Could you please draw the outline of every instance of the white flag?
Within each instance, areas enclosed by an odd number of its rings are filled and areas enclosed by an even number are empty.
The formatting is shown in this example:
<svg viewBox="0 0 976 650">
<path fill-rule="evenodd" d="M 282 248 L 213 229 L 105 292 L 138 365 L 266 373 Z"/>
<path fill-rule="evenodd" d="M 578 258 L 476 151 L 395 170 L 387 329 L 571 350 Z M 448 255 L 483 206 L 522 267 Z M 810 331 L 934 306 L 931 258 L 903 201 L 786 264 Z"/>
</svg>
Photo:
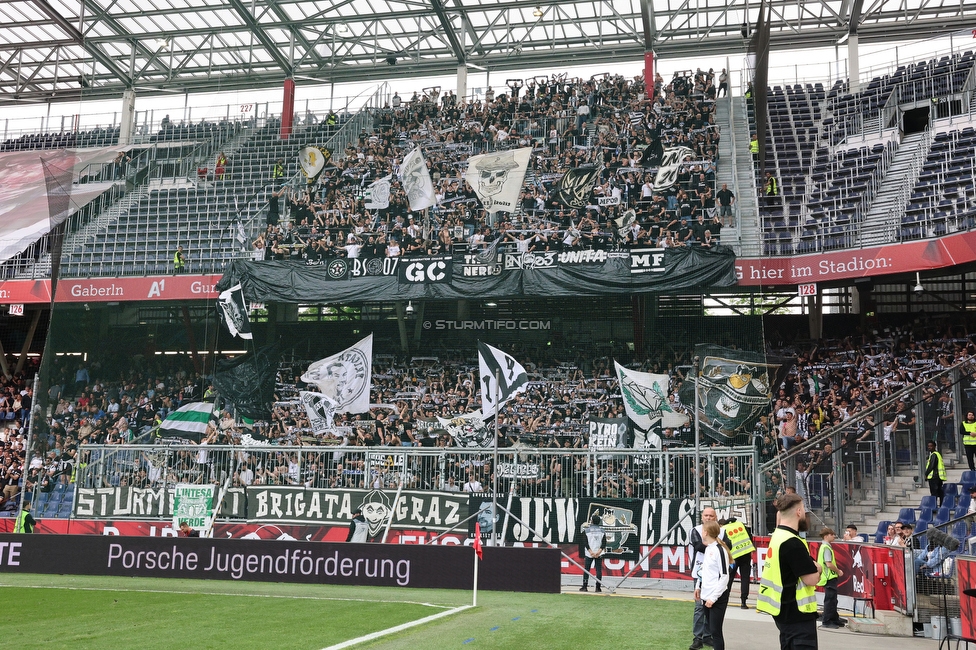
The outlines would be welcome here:
<svg viewBox="0 0 976 650">
<path fill-rule="evenodd" d="M 405 156 L 400 166 L 399 177 L 404 190 L 407 194 L 410 210 L 422 210 L 435 204 L 436 197 L 426 162 L 418 146 Z"/>
<path fill-rule="evenodd" d="M 509 355 L 493 347 L 479 341 L 478 346 L 479 354 L 480 383 L 482 395 L 482 412 L 485 420 L 496 413 L 497 408 L 506 403 L 515 395 L 527 389 L 528 379 L 525 368 Z M 496 406 L 496 397 L 498 402 Z"/>
<path fill-rule="evenodd" d="M 369 210 L 376 210 L 385 209 L 389 207 L 391 176 L 387 176 L 373 182 L 367 189 L 364 198 L 365 208 Z"/>
<path fill-rule="evenodd" d="M 225 324 L 232 335 L 248 340 L 253 338 L 250 325 L 247 308 L 241 284 L 239 283 L 220 293 L 218 297 L 218 304 L 224 316 Z"/>
<path fill-rule="evenodd" d="M 661 448 L 661 431 L 664 426 L 681 426 L 687 421 L 687 417 L 673 412 L 668 401 L 669 375 L 665 374 L 653 374 L 630 370 L 615 362 L 615 366 L 627 416 L 633 422 L 635 435 L 634 448 Z"/>
<path fill-rule="evenodd" d="M 366 413 L 369 409 L 369 397 L 371 381 L 372 333 L 353 346 L 335 355 L 313 362 L 300 380 L 317 386 L 319 392 L 334 402 L 336 413 Z"/>
<path fill-rule="evenodd" d="M 654 184 L 654 190 L 658 191 L 667 189 L 675 185 L 677 181 L 677 176 L 682 160 L 687 156 L 695 154 L 689 147 L 679 146 L 666 149 L 663 153 Z"/>
<path fill-rule="evenodd" d="M 333 424 L 336 407 L 335 402 L 326 394 L 304 391 L 300 391 L 299 395 L 301 403 L 304 407 L 310 423 L 310 428 L 317 434 L 321 434 L 333 428 Z"/>
<path fill-rule="evenodd" d="M 440 424 L 452 437 L 456 447 L 468 447 L 485 448 L 493 446 L 492 433 L 485 424 L 481 412 L 477 411 L 469 414 L 459 415 L 449 418 L 436 417 Z"/>
<path fill-rule="evenodd" d="M 469 159 L 465 178 L 477 195 L 487 212 L 514 212 L 518 205 L 519 196 L 527 169 L 531 158 L 532 148 L 527 147 L 503 152 L 474 156 Z"/>
</svg>

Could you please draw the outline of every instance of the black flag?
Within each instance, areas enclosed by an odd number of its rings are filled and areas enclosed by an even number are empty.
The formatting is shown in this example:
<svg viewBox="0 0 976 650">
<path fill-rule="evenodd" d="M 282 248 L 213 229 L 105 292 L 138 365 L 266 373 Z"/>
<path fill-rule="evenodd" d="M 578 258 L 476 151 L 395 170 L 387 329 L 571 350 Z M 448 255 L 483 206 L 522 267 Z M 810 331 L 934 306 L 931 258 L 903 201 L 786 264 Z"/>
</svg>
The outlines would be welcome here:
<svg viewBox="0 0 976 650">
<path fill-rule="evenodd" d="M 278 343 L 233 359 L 218 361 L 214 379 L 214 386 L 220 395 L 235 404 L 239 415 L 255 420 L 267 420 L 270 416 L 270 406 L 274 399 L 274 390 L 280 351 L 280 347 Z"/>
<path fill-rule="evenodd" d="M 252 334 L 245 300 L 241 284 L 239 283 L 220 293 L 218 299 L 218 304 L 223 315 L 225 324 L 232 335 L 248 340 L 253 338 Z"/>
<path fill-rule="evenodd" d="M 768 118 L 767 90 L 770 48 L 770 8 L 764 0 L 760 3 L 760 10 L 756 30 L 750 42 L 749 53 L 754 59 L 755 64 L 753 69 L 752 86 L 756 125 L 756 134 L 759 146 L 759 178 L 763 178 L 765 174 L 767 122 Z"/>
<path fill-rule="evenodd" d="M 553 198 L 560 203 L 576 210 L 584 207 L 589 203 L 589 196 L 601 170 L 597 167 L 591 166 L 585 166 L 568 170 L 559 180 L 553 193 Z"/>
</svg>

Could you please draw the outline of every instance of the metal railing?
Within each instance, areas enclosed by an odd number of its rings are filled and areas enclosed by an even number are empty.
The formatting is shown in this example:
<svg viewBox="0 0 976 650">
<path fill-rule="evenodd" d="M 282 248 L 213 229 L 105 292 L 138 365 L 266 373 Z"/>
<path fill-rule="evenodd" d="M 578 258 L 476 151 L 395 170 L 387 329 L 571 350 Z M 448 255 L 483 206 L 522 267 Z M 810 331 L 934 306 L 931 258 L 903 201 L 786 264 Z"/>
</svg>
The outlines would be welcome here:
<svg viewBox="0 0 976 650">
<path fill-rule="evenodd" d="M 75 484 L 81 488 L 141 487 L 159 489 L 182 483 L 217 484 L 229 480 L 232 487 L 255 485 L 286 485 L 313 488 L 397 488 L 402 482 L 405 489 L 460 491 L 470 477 L 490 487 L 493 453 L 491 449 L 396 447 L 317 446 L 313 447 L 162 445 L 81 445 Z M 664 450 L 536 448 L 520 447 L 498 449 L 498 481 L 503 490 L 524 497 L 684 498 L 697 492 L 694 486 L 695 450 L 689 449 Z M 755 448 L 703 448 L 698 493 L 705 498 L 738 497 L 752 501 L 758 458 Z"/>
<path fill-rule="evenodd" d="M 944 457 L 962 461 L 962 448 L 956 442 L 962 414 L 968 406 L 963 402 L 962 382 L 976 373 L 976 358 L 966 358 L 945 369 L 929 373 L 919 382 L 902 388 L 883 400 L 874 403 L 843 422 L 785 450 L 758 468 L 765 475 L 780 472 L 788 485 L 793 485 L 799 492 L 806 487 L 810 497 L 812 488 L 817 488 L 814 511 L 823 516 L 828 514 L 838 522 L 845 522 L 845 507 L 852 503 L 867 504 L 884 511 L 892 502 L 888 495 L 889 476 L 909 476 L 920 486 L 927 457 L 926 442 L 931 439 L 947 446 L 942 449 Z M 936 400 L 944 393 L 951 394 L 954 417 L 953 426 L 931 431 L 927 424 L 925 399 Z M 815 455 L 820 469 L 809 471 L 811 484 L 804 486 L 802 472 L 797 475 L 798 463 Z M 899 410 L 898 405 L 903 399 L 909 405 Z M 831 444 L 831 451 L 819 447 Z"/>
</svg>

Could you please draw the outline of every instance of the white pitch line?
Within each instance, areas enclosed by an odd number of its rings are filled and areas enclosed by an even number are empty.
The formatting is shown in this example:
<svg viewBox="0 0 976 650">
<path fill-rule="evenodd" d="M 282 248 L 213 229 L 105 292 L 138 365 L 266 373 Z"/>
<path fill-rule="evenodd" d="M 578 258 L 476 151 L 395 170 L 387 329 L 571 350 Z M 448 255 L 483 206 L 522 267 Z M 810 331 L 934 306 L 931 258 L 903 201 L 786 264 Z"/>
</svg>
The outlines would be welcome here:
<svg viewBox="0 0 976 650">
<path fill-rule="evenodd" d="M 0 587 L 39 589 L 74 590 L 81 591 L 95 591 L 149 593 L 186 595 L 227 596 L 236 596 L 258 598 L 297 599 L 348 602 L 363 602 L 393 604 L 408 604 L 424 606 L 435 608 L 447 609 L 452 606 L 422 602 L 394 600 L 390 601 L 370 599 L 289 595 L 269 594 L 257 594 L 226 592 L 187 591 L 120 588 L 88 587 L 66 586 L 5 584 L 0 583 Z"/>
<path fill-rule="evenodd" d="M 388 635 L 392 634 L 417 626 L 472 608 L 474 605 L 464 605 L 451 610 L 442 612 L 420 619 L 382 630 L 324 648 L 323 650 L 338 650 L 350 647 Z"/>
</svg>

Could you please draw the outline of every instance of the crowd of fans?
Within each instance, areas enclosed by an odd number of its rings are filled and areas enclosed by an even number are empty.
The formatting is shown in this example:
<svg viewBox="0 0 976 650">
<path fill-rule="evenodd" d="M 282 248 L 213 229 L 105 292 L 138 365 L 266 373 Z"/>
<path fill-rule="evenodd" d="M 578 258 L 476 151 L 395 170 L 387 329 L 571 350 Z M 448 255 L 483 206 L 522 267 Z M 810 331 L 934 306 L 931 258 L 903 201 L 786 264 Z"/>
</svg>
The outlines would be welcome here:
<svg viewBox="0 0 976 650">
<path fill-rule="evenodd" d="M 631 246 L 717 245 L 722 225 L 731 225 L 731 214 L 719 219 L 715 178 L 720 133 L 715 124 L 716 74 L 700 70 L 677 73 L 668 84 L 658 74 L 653 95 L 646 95 L 643 77 L 598 76 L 588 80 L 558 78 L 510 83 L 509 92 L 496 94 L 490 87 L 483 99 L 468 101 L 434 90 L 406 101 L 395 95 L 391 105 L 375 112 L 372 132 L 364 131 L 312 186 L 282 187 L 283 173 L 273 173 L 274 193 L 269 202 L 267 230 L 254 243 L 256 259 L 303 259 L 312 262 L 330 257 L 393 256 L 479 250 L 502 240 L 520 251 Z M 515 213 L 486 213 L 463 176 L 470 155 L 520 147 L 533 147 L 532 160 Z M 419 145 L 431 171 L 437 202 L 428 212 L 412 212 L 396 174 L 404 155 Z M 602 168 L 586 208 L 571 209 L 553 199 L 553 188 L 567 170 L 589 165 Z M 675 185 L 658 192 L 653 188 L 663 149 L 684 146 L 693 153 L 683 157 Z M 389 207 L 369 210 L 363 196 L 371 182 L 392 176 Z M 635 212 L 633 223 L 617 222 L 629 209 Z M 599 207 L 598 198 L 616 198 L 616 205 Z M 734 201 L 729 191 L 726 203 Z"/>
<path fill-rule="evenodd" d="M 316 435 L 297 397 L 306 362 L 287 362 L 280 367 L 277 398 L 270 421 L 247 430 L 225 405 L 204 441 L 208 445 L 240 445 L 250 437 L 266 438 L 264 447 L 245 448 L 226 468 L 237 485 L 260 483 L 366 487 L 399 481 L 400 468 L 368 463 L 367 454 L 408 447 L 456 448 L 472 443 L 456 440 L 436 421 L 479 409 L 475 355 L 441 347 L 418 359 L 375 354 L 369 413 L 337 415 L 334 429 Z M 855 454 L 873 442 L 879 419 L 888 441 L 922 417 L 927 437 L 953 441 L 951 382 L 929 383 L 926 378 L 976 352 L 972 337 L 962 326 L 936 332 L 917 326 L 828 341 L 781 344 L 769 351 L 792 359 L 792 368 L 775 393 L 769 414 L 759 419 L 753 432 L 738 437 L 735 444 L 756 445 L 764 462 L 823 430 L 846 421 L 906 386 L 923 385 L 922 404 L 902 403 L 845 431 L 839 451 L 826 442 L 806 450 L 796 461 L 796 476 L 786 476 L 784 467 L 764 472 L 762 489 L 769 501 L 791 487 L 809 500 L 810 477 L 831 472 L 833 455 L 859 468 Z M 530 371 L 530 388 L 503 408 L 499 422 L 499 446 L 540 464 L 540 474 L 523 480 L 520 488 L 536 494 L 573 495 L 586 491 L 607 497 L 692 493 L 693 453 L 673 455 L 669 471 L 661 474 L 656 464 L 642 465 L 639 456 L 572 454 L 589 446 L 588 419 L 626 417 L 611 358 L 577 351 L 520 345 L 507 349 Z M 74 365 L 67 356 L 56 361 L 55 381 L 48 391 L 49 413 L 38 433 L 26 476 L 27 490 L 51 490 L 74 479 L 74 472 L 90 459 L 78 456 L 81 444 L 171 443 L 153 436 L 154 427 L 183 403 L 217 398 L 208 377 L 194 372 L 180 357 L 159 357 L 135 367 L 110 358 Z M 490 453 L 472 457 L 458 454 L 451 462 L 412 465 L 407 473 L 409 487 L 457 489 L 473 479 L 484 485 L 492 483 Z M 751 457 L 730 458 L 700 468 L 699 490 L 709 496 L 748 496 L 754 491 Z M 30 401 L 29 391 L 22 393 L 17 411 L 16 394 L 26 390 L 23 379 L 14 380 L 0 406 L 11 413 L 4 455 L 4 478 L 22 473 L 23 426 Z M 692 351 L 656 354 L 629 367 L 670 375 L 668 399 L 675 413 L 689 412 L 677 397 Z M 162 472 L 144 457 L 103 478 L 105 485 L 144 485 L 192 477 Z M 691 424 L 662 430 L 662 447 L 679 452 L 694 445 Z M 277 446 L 302 447 L 299 474 L 296 458 L 271 451 Z M 705 438 L 706 449 L 727 444 Z M 193 471 L 197 480 L 217 475 Z"/>
</svg>

